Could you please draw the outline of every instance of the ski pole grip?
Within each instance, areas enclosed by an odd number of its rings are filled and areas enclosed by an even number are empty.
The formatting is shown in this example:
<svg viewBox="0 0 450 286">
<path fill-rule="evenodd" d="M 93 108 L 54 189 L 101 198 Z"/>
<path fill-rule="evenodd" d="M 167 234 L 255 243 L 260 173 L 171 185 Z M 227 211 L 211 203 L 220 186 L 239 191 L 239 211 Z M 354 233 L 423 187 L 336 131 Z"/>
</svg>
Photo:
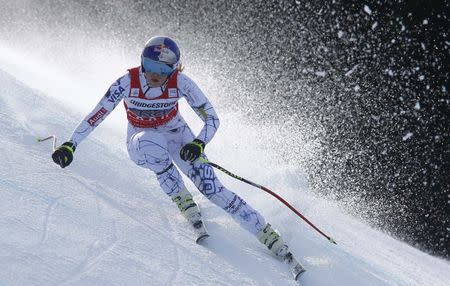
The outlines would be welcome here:
<svg viewBox="0 0 450 286">
<path fill-rule="evenodd" d="M 38 143 L 46 141 L 50 139 L 53 139 L 53 152 L 56 148 L 57 136 L 55 135 L 51 135 L 45 138 L 36 138 Z"/>
</svg>

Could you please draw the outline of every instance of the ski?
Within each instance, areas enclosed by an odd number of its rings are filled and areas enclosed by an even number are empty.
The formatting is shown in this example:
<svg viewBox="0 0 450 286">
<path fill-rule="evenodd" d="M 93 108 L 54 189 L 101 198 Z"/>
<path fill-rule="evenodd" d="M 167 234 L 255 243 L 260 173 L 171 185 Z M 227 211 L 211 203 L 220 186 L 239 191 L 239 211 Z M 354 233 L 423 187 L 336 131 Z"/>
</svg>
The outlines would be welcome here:
<svg viewBox="0 0 450 286">
<path fill-rule="evenodd" d="M 292 253 L 289 252 L 284 258 L 283 260 L 289 267 L 295 281 L 296 279 L 296 282 L 305 271 L 306 271 L 300 263 L 296 260 L 292 254 Z"/>
<path fill-rule="evenodd" d="M 192 225 L 197 236 L 196 241 L 197 244 L 199 244 L 205 239 L 209 237 L 209 235 L 206 229 L 202 220 L 201 220 L 194 222 Z"/>
<path fill-rule="evenodd" d="M 189 208 L 184 214 L 186 218 L 193 228 L 194 231 L 196 235 L 196 243 L 198 244 L 209 236 L 209 235 L 203 222 L 198 206 L 195 208 Z"/>
</svg>

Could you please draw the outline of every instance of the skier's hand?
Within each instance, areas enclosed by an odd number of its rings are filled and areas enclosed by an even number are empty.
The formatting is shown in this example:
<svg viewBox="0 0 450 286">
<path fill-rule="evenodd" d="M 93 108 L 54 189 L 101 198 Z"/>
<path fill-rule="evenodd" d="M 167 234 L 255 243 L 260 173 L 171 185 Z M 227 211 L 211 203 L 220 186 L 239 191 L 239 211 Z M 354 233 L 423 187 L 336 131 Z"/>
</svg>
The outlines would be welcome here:
<svg viewBox="0 0 450 286">
<path fill-rule="evenodd" d="M 73 154 L 75 150 L 75 146 L 70 142 L 65 142 L 60 146 L 56 148 L 52 155 L 52 160 L 62 168 L 64 168 L 69 165 L 72 162 L 73 158 Z"/>
<path fill-rule="evenodd" d="M 198 139 L 194 139 L 193 141 L 187 144 L 181 148 L 180 153 L 181 160 L 193 162 L 199 158 L 203 152 L 204 151 L 205 143 L 202 141 Z"/>
</svg>

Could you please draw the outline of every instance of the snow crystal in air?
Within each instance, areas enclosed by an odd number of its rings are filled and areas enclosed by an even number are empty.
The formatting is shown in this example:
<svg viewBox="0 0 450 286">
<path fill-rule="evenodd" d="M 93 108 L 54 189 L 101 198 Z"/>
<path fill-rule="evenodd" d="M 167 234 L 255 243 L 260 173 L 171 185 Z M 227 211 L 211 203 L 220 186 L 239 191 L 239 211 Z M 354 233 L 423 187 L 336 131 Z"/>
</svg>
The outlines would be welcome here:
<svg viewBox="0 0 450 286">
<path fill-rule="evenodd" d="M 351 69 L 345 73 L 345 76 L 348 77 L 349 76 L 355 71 L 359 64 L 356 65 Z"/>
<path fill-rule="evenodd" d="M 366 5 L 364 5 L 364 11 L 369 15 L 373 14 L 372 13 L 371 9 Z"/>
<path fill-rule="evenodd" d="M 327 74 L 326 73 L 325 71 L 317 71 L 316 70 L 315 75 L 322 77 L 323 77 Z"/>
<path fill-rule="evenodd" d="M 405 141 L 409 139 L 413 136 L 413 133 L 411 132 L 409 132 L 405 135 L 404 135 L 402 139 L 404 140 L 402 141 Z"/>
</svg>

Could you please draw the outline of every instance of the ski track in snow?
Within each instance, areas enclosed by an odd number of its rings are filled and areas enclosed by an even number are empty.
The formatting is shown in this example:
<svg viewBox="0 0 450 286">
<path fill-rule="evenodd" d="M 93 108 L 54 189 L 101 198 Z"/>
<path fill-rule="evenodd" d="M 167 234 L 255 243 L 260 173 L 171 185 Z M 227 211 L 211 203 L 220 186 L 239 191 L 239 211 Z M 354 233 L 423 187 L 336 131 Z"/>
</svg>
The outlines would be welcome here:
<svg viewBox="0 0 450 286">
<path fill-rule="evenodd" d="M 94 134 L 77 149 L 74 162 L 69 168 L 61 169 L 52 163 L 49 154 L 51 148 L 48 143 L 35 144 L 35 136 L 57 133 L 62 138 L 69 135 L 77 123 L 63 107 L 14 79 L 0 70 L 0 127 L 4 130 L 0 137 L 0 192 L 2 196 L 0 203 L 0 285 L 49 285 L 53 286 L 118 285 L 300 285 L 293 281 L 286 266 L 275 260 L 257 240 L 234 223 L 230 217 L 196 192 L 193 197 L 200 203 L 211 237 L 202 245 L 195 244 L 193 232 L 170 200 L 164 194 L 150 173 L 137 167 L 129 161 L 126 154 L 114 153 Z M 301 281 L 301 285 L 414 285 L 446 286 L 450 278 L 450 267 L 448 262 L 425 254 L 340 213 L 332 203 L 301 193 L 299 200 L 298 182 L 294 180 L 295 168 L 289 166 L 275 174 L 257 174 L 255 176 L 279 178 L 279 182 L 274 186 L 284 197 L 331 234 L 338 242 L 337 246 L 329 244 L 281 206 L 260 193 L 249 192 L 246 186 L 236 190 L 250 200 L 282 234 L 307 270 Z M 223 182 L 233 184 L 226 177 Z"/>
<path fill-rule="evenodd" d="M 114 240 L 104 247 L 100 249 L 96 250 L 95 247 L 95 242 L 89 246 L 90 250 L 84 259 L 65 277 L 62 280 L 55 283 L 54 286 L 60 286 L 67 285 L 70 281 L 75 279 L 81 276 L 86 272 L 90 270 L 104 255 L 112 250 L 117 243 L 117 240 Z"/>
<path fill-rule="evenodd" d="M 43 223 L 43 229 L 41 238 L 39 242 L 39 244 L 42 244 L 44 242 L 47 237 L 48 229 L 48 222 L 51 215 L 51 213 L 54 207 L 60 199 L 65 198 L 62 196 L 54 199 L 49 203 L 45 213 L 45 215 Z"/>
<path fill-rule="evenodd" d="M 101 199 L 110 207 L 120 212 L 132 220 L 146 228 L 148 228 L 150 232 L 155 232 L 164 237 L 165 237 L 167 243 L 171 244 L 176 254 L 172 256 L 176 258 L 174 266 L 175 271 L 166 285 L 173 285 L 172 282 L 175 281 L 180 271 L 180 257 L 178 248 L 182 248 L 182 246 L 178 244 L 173 243 L 170 238 L 167 234 L 167 231 L 171 232 L 171 228 L 169 225 L 167 220 L 164 221 L 163 227 L 164 231 L 162 231 L 154 227 L 150 224 L 145 222 L 133 215 L 131 211 L 122 206 L 117 202 L 106 194 L 106 189 L 99 184 L 92 182 L 87 183 L 80 179 L 81 178 L 73 177 L 81 185 L 92 192 L 95 196 Z M 162 212 L 158 210 L 160 215 L 163 217 Z M 91 187 L 93 185 L 96 187 Z"/>
</svg>

